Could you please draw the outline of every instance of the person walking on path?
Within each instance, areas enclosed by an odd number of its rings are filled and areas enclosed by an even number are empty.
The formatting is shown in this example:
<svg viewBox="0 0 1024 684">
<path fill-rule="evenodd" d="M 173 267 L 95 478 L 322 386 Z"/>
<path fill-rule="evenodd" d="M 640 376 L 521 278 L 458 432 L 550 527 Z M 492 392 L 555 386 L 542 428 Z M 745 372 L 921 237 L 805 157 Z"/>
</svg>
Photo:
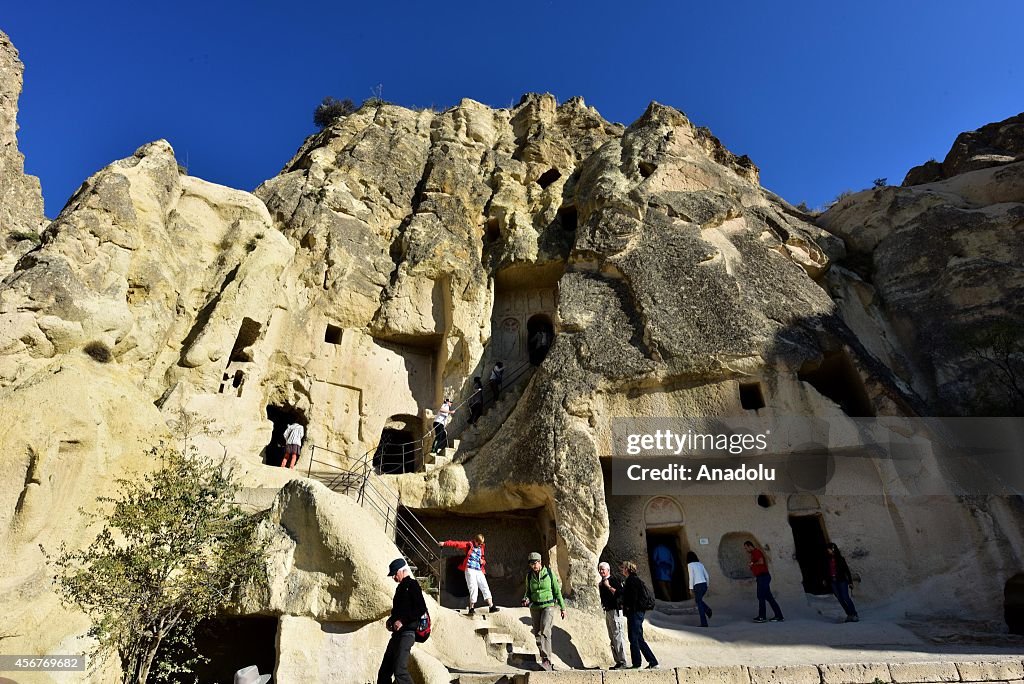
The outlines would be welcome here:
<svg viewBox="0 0 1024 684">
<path fill-rule="evenodd" d="M 452 407 L 452 400 L 446 397 L 434 418 L 433 423 L 435 437 L 431 449 L 431 453 L 442 453 L 447 446 L 447 439 L 446 426 L 450 421 L 455 411 Z"/>
<path fill-rule="evenodd" d="M 543 669 L 549 671 L 554 670 L 551 662 L 552 650 L 551 634 L 556 603 L 560 609 L 561 618 L 565 619 L 565 605 L 557 579 L 548 567 L 542 567 L 541 554 L 532 551 L 528 557 L 529 571 L 526 578 L 526 590 L 521 604 L 530 608 L 533 633 L 536 639 Z"/>
<path fill-rule="evenodd" d="M 631 659 L 633 669 L 640 668 L 642 663 L 641 654 L 648 663 L 647 669 L 659 669 L 659 663 L 646 641 L 643 634 L 643 623 L 646 611 L 654 608 L 654 597 L 650 590 L 637 574 L 637 564 L 632 561 L 625 561 L 620 568 L 625 580 L 623 584 L 623 611 L 626 617 Z"/>
<path fill-rule="evenodd" d="M 852 574 L 846 561 L 835 543 L 829 543 L 826 547 L 826 564 L 827 575 L 830 579 L 833 592 L 846 614 L 846 622 L 858 622 L 859 618 L 856 608 L 850 595 L 850 588 L 852 584 Z"/>
<path fill-rule="evenodd" d="M 763 623 L 767 621 L 778 622 L 784 621 L 784 616 L 770 589 L 771 577 L 763 552 L 754 545 L 752 541 L 744 541 L 744 547 L 750 557 L 749 567 L 756 580 L 758 605 L 758 615 L 753 622 Z M 770 620 L 766 620 L 766 601 L 771 607 L 774 615 Z"/>
<path fill-rule="evenodd" d="M 597 568 L 601 578 L 598 587 L 613 656 L 615 664 L 611 669 L 616 670 L 627 668 L 625 651 L 624 634 L 624 618 L 621 605 L 622 595 L 622 584 L 620 580 L 611 574 L 610 565 L 602 561 Z"/>
<path fill-rule="evenodd" d="M 475 605 L 479 591 L 489 607 L 489 613 L 499 612 L 499 608 L 493 605 L 492 596 L 486 578 L 485 539 L 484 534 L 477 534 L 472 541 L 454 541 L 450 540 L 441 542 L 439 546 L 458 549 L 466 554 L 459 567 L 464 573 L 469 593 L 468 615 L 475 614 Z"/>
<path fill-rule="evenodd" d="M 500 394 L 501 386 L 503 380 L 504 368 L 503 362 L 499 360 L 495 364 L 489 376 L 489 383 L 493 397 L 493 401 L 497 401 Z"/>
<path fill-rule="evenodd" d="M 391 562 L 388 575 L 398 584 L 394 595 L 392 611 L 385 624 L 392 633 L 377 676 L 377 684 L 414 684 L 408 670 L 408 662 L 411 649 L 415 643 L 417 626 L 427 610 L 421 587 L 412 575 L 411 571 L 404 558 L 398 558 Z"/>
<path fill-rule="evenodd" d="M 686 558 L 689 581 L 689 587 L 694 595 L 700 618 L 700 626 L 708 628 L 708 619 L 712 617 L 712 609 L 703 601 L 709 586 L 709 577 L 705 567 L 694 552 L 689 551 Z"/>
<path fill-rule="evenodd" d="M 280 467 L 294 469 L 298 460 L 302 441 L 304 437 L 304 427 L 300 424 L 296 422 L 288 425 L 283 434 L 285 441 L 285 454 Z"/>
<path fill-rule="evenodd" d="M 470 398 L 469 402 L 470 412 L 470 417 L 467 422 L 470 425 L 474 425 L 481 416 L 483 411 L 483 404 L 484 402 L 483 389 L 480 376 L 476 376 L 473 380 L 473 393 Z"/>
</svg>

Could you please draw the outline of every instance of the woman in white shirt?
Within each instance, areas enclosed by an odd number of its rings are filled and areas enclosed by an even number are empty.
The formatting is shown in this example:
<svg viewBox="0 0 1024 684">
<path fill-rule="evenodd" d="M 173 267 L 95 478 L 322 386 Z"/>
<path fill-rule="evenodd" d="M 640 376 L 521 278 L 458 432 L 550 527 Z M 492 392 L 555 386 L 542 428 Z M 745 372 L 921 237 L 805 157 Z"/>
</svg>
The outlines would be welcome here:
<svg viewBox="0 0 1024 684">
<path fill-rule="evenodd" d="M 689 586 L 695 597 L 695 601 L 698 609 L 702 627 L 708 627 L 708 619 L 712 617 L 712 608 L 706 604 L 703 599 L 708 589 L 708 574 L 705 567 L 694 552 L 691 551 L 687 553 L 687 564 L 689 580 Z"/>
</svg>

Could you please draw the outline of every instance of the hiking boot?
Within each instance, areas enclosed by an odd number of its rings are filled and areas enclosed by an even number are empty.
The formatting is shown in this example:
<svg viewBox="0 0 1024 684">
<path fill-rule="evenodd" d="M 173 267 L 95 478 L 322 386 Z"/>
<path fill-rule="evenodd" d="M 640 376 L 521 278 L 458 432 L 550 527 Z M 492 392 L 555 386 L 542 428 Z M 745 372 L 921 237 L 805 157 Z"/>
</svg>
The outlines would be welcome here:
<svg viewBox="0 0 1024 684">
<path fill-rule="evenodd" d="M 629 667 L 626 663 L 622 662 L 624 663 L 618 663 L 611 667 L 610 670 L 616 670 L 629 669 Z"/>
<path fill-rule="evenodd" d="M 471 615 L 469 616 L 475 615 L 475 608 L 472 606 L 470 606 L 467 612 L 467 615 Z"/>
<path fill-rule="evenodd" d="M 771 622 L 782 622 L 786 619 L 782 616 L 774 616 L 768 620 Z"/>
<path fill-rule="evenodd" d="M 541 662 L 542 669 L 546 671 L 553 671 L 552 663 L 549 660 L 545 659 Z"/>
<path fill-rule="evenodd" d="M 493 605 L 489 607 L 489 613 L 495 613 L 497 612 L 501 609 L 497 606 Z"/>
<path fill-rule="evenodd" d="M 651 670 L 655 670 L 660 669 L 660 667 L 659 663 L 655 662 L 648 665 L 646 669 Z"/>
<path fill-rule="evenodd" d="M 763 617 L 755 617 L 752 622 L 759 623 L 763 623 L 767 622 L 767 619 Z"/>
</svg>

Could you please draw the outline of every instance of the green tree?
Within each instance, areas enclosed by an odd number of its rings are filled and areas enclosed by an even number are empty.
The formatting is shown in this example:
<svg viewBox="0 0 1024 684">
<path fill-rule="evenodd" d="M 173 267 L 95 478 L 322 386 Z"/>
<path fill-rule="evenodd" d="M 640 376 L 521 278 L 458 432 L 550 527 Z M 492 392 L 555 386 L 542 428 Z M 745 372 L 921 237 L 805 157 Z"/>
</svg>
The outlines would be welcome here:
<svg viewBox="0 0 1024 684">
<path fill-rule="evenodd" d="M 983 414 L 1024 416 L 1024 320 L 1007 318 L 963 327 L 953 333 L 953 342 L 965 356 L 987 372 L 985 378 L 976 380 L 980 401 L 979 412 Z"/>
<path fill-rule="evenodd" d="M 164 654 L 176 651 L 195 657 L 193 635 L 196 624 L 235 603 L 246 585 L 258 575 L 266 546 L 256 539 L 257 516 L 247 516 L 232 502 L 240 486 L 226 464 L 198 455 L 189 445 L 190 432 L 198 423 L 193 417 L 182 417 L 177 427 L 184 430 L 184 450 L 162 444 L 150 450 L 150 455 L 161 462 L 159 468 L 137 480 L 118 480 L 118 496 L 99 499 L 112 508 L 102 519 L 104 528 L 85 550 L 70 552 L 65 547 L 53 562 L 57 570 L 56 586 L 65 603 L 78 606 L 93 620 L 88 635 L 98 640 L 92 656 L 95 663 L 115 652 L 120 659 L 124 683 L 143 684 L 152 677 L 156 681 L 181 681 L 173 676 L 190 670 L 189 664 Z"/>
</svg>

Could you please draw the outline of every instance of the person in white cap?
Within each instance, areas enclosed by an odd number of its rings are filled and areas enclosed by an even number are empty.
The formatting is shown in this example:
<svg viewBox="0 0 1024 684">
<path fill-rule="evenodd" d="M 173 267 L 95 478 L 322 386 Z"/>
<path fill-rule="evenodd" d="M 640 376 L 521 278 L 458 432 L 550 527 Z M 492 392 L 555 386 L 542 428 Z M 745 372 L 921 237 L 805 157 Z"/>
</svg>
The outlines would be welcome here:
<svg viewBox="0 0 1024 684">
<path fill-rule="evenodd" d="M 248 666 L 237 671 L 234 676 L 234 684 L 267 684 L 271 678 L 270 674 L 260 675 L 257 666 Z"/>
</svg>

